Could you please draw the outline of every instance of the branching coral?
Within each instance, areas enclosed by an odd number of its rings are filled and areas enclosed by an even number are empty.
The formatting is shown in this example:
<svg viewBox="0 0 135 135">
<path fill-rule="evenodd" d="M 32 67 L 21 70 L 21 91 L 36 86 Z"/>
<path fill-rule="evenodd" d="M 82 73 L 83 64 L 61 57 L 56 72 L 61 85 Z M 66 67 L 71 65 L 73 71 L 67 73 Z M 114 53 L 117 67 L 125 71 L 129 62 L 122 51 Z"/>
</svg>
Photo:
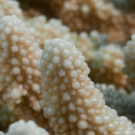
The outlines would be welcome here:
<svg viewBox="0 0 135 135">
<path fill-rule="evenodd" d="M 135 31 L 134 27 L 130 26 L 133 21 L 127 21 L 126 17 L 122 15 L 122 13 L 117 10 L 109 3 L 107 3 L 102 0 L 80 0 L 76 1 L 72 0 L 69 0 L 64 2 L 63 1 L 62 11 L 57 13 L 60 18 L 62 19 L 65 24 L 69 26 L 72 30 L 77 31 L 89 31 L 95 29 L 99 30 L 101 32 L 105 32 L 109 33 L 110 37 L 110 41 L 116 41 L 125 42 L 125 38 L 126 40 L 129 38 L 129 34 L 133 34 L 131 32 Z M 129 27 L 131 27 L 132 31 L 130 31 Z M 127 25 L 129 25 L 129 26 L 127 29 Z M 100 22 L 101 23 L 96 23 L 96 22 Z M 116 32 L 117 30 L 117 34 Z M 127 34 L 128 32 L 128 36 Z"/>
<path fill-rule="evenodd" d="M 41 110 L 39 105 L 39 101 L 41 97 L 40 87 L 41 81 L 41 76 L 39 71 L 38 70 L 38 65 L 40 57 L 42 51 L 39 47 L 38 43 L 35 40 L 34 36 L 32 36 L 30 31 L 25 25 L 25 23 L 15 16 L 4 16 L 0 21 L 0 65 L 0 94 L 1 102 L 5 103 L 6 104 L 12 109 L 14 109 L 17 114 L 19 114 L 19 118 L 24 118 L 22 119 L 28 120 L 33 119 L 39 125 L 47 128 L 48 123 L 46 119 L 43 119 L 42 111 Z"/>
<path fill-rule="evenodd" d="M 38 127 L 34 121 L 30 121 L 26 122 L 23 120 L 19 120 L 19 121 L 14 123 L 10 125 L 8 132 L 7 131 L 6 135 L 49 135 L 47 131 L 44 129 L 40 127 Z"/>
<path fill-rule="evenodd" d="M 135 21 L 130 13 L 124 14 L 113 7 L 113 5 L 108 3 L 108 0 L 50 0 L 27 0 L 29 9 L 22 12 L 17 1 L 7 0 L 0 0 L 0 103 L 5 103 L 10 108 L 10 112 L 8 109 L 3 112 L 3 105 L 0 114 L 0 128 L 4 131 L 5 124 L 7 129 L 9 124 L 14 116 L 9 114 L 17 113 L 18 119 L 33 120 L 37 125 L 46 129 L 52 135 L 53 135 L 52 128 L 54 128 L 55 134 L 84 135 L 82 134 L 93 135 L 135 135 L 132 123 L 128 121 L 125 117 L 118 117 L 115 111 L 110 109 L 111 107 L 117 110 L 119 115 L 125 115 L 134 121 L 134 110 L 130 109 L 134 107 L 134 94 L 129 95 L 125 95 L 115 90 L 119 88 L 133 89 L 135 88 L 134 73 L 134 36 L 132 36 L 132 40 L 128 42 L 124 49 L 125 61 L 124 75 L 120 70 L 124 67 L 123 54 L 123 49 L 115 44 L 108 44 L 108 34 L 111 40 L 125 41 L 134 31 Z M 41 62 L 40 71 L 46 69 L 43 74 L 44 75 L 42 89 L 43 93 L 41 105 L 44 110 L 40 109 L 39 102 L 41 95 L 40 87 L 41 81 L 41 75 L 37 68 L 40 60 L 42 49 L 46 43 L 48 44 L 44 51 Z M 108 107 L 104 104 L 103 95 L 94 85 L 87 76 L 89 71 L 87 63 L 91 70 L 90 78 L 96 83 L 114 84 L 117 88 L 99 86 L 98 88 L 104 93 L 106 102 L 110 107 Z M 50 39 L 56 38 L 57 37 L 66 38 L 66 39 L 56 39 L 48 43 Z M 43 117 L 43 111 L 45 116 L 49 118 L 50 128 L 47 119 Z M 107 35 L 98 33 L 97 31 L 103 32 L 107 32 Z M 80 51 L 76 50 L 73 44 L 75 44 Z M 116 100 L 116 96 L 120 96 L 118 102 Z M 21 6 L 27 1 L 18 0 L 22 1 Z M 36 16 L 37 17 L 27 19 L 27 17 Z M 61 19 L 52 19 L 52 17 L 57 17 Z M 38 16 L 41 12 L 45 15 Z M 71 32 L 70 28 L 75 31 L 76 32 Z M 67 39 L 72 42 L 70 43 L 65 40 Z M 5 16 L 8 15 L 13 15 L 13 14 L 17 16 Z M 82 54 L 85 56 L 85 63 Z M 32 134 L 37 129 L 35 127 Z M 23 122 L 23 124 L 30 125 L 27 123 Z M 67 26 L 63 25 L 63 21 Z M 52 84 L 54 88 L 50 88 Z M 47 20 L 49 16 L 51 19 Z M 31 8 L 35 6 L 35 9 Z"/>
<path fill-rule="evenodd" d="M 93 74 L 90 74 L 90 77 L 96 82 L 103 82 L 109 84 L 114 84 L 118 87 L 125 87 L 127 84 L 127 80 L 126 76 L 122 74 L 121 69 L 124 65 L 123 58 L 123 53 L 121 48 L 116 46 L 115 44 L 108 45 L 108 36 L 105 34 L 101 34 L 96 31 L 93 31 L 88 34 L 86 32 L 82 32 L 79 34 L 71 32 L 70 32 L 69 28 L 63 25 L 60 20 L 56 19 L 50 19 L 50 20 L 46 22 L 46 17 L 44 16 L 39 16 L 34 18 L 30 19 L 26 22 L 27 26 L 31 29 L 32 34 L 36 37 L 37 42 L 39 43 L 41 48 L 43 48 L 44 44 L 48 42 L 50 39 L 58 37 L 62 37 L 66 38 L 74 43 L 78 49 L 82 51 L 83 55 L 85 55 L 86 59 L 86 61 L 89 65 L 91 69 Z M 95 76 L 95 72 L 97 73 Z M 104 78 L 101 77 L 104 76 Z M 102 48 L 100 47 L 103 46 Z"/>
<path fill-rule="evenodd" d="M 39 43 L 41 48 L 43 48 L 44 44 L 48 42 L 50 39 L 58 37 L 64 37 L 73 42 L 79 50 L 81 50 L 83 54 L 86 58 L 86 61 L 89 65 L 91 69 L 93 74 L 89 76 L 96 82 L 100 82 L 110 84 L 114 84 L 118 87 L 126 87 L 127 83 L 127 78 L 126 76 L 122 74 L 121 69 L 122 69 L 124 65 L 123 58 L 123 53 L 122 48 L 118 47 L 117 45 L 113 44 L 108 45 L 108 36 L 105 34 L 99 34 L 97 31 L 93 31 L 89 34 L 85 33 L 87 32 L 82 32 L 79 34 L 71 32 L 70 32 L 69 28 L 63 25 L 62 24 L 60 20 L 56 19 L 50 19 L 50 20 L 46 22 L 46 17 L 44 16 L 40 16 L 30 19 L 26 22 L 27 26 L 31 29 L 32 34 L 36 37 L 37 42 Z M 98 74 L 94 75 L 96 71 Z M 104 75 L 104 78 L 100 77 Z M 102 48 L 100 47 L 103 46 Z"/>
<path fill-rule="evenodd" d="M 81 52 L 75 48 L 74 44 L 69 42 L 65 39 L 56 39 L 52 40 L 45 46 L 39 67 L 40 71 L 42 72 L 43 78 L 43 83 L 41 87 L 43 93 L 42 98 L 40 104 L 44 110 L 44 116 L 48 118 L 51 126 L 53 128 L 56 135 L 86 135 L 90 134 L 95 135 L 116 135 L 118 134 L 123 135 L 127 135 L 127 134 L 131 135 L 135 134 L 135 130 L 133 128 L 133 124 L 129 121 L 128 121 L 126 117 L 118 117 L 116 111 L 110 108 L 104 104 L 103 94 L 99 90 L 95 88 L 94 83 L 88 77 L 89 69 L 87 65 L 84 61 L 85 59 Z"/>
<path fill-rule="evenodd" d="M 35 0 L 33 1 L 29 0 L 28 5 L 29 8 L 33 6 L 37 7 L 37 5 L 40 5 L 40 8 L 35 10 L 46 10 L 46 6 L 52 14 L 52 17 L 59 17 L 64 23 L 65 24 L 69 26 L 71 30 L 79 32 L 83 31 L 87 31 L 88 32 L 96 29 L 97 30 L 101 32 L 104 32 L 109 33 L 110 37 L 110 41 L 119 41 L 123 43 L 124 43 L 129 39 L 130 35 L 134 33 L 135 31 L 134 27 L 135 25 L 135 20 L 134 20 L 132 15 L 129 14 L 125 15 L 114 7 L 112 4 L 102 0 L 76 0 L 78 1 L 72 0 L 58 0 L 60 1 L 54 0 L 50 0 L 52 1 L 47 0 L 41 1 L 43 0 Z M 18 1 L 22 1 L 21 3 L 22 5 L 26 3 L 28 3 L 21 0 Z"/>
<path fill-rule="evenodd" d="M 115 109 L 116 109 L 117 112 L 119 116 L 125 116 L 129 118 L 130 120 L 135 121 L 135 110 L 133 109 L 135 106 L 135 97 L 134 99 L 135 93 L 128 94 L 125 92 L 126 91 L 121 89 L 119 90 L 118 91 L 114 85 L 108 85 L 108 86 L 105 84 L 96 84 L 95 87 L 99 89 L 100 89 L 100 90 L 104 95 L 104 97 L 106 105 L 107 105 L 112 108 Z"/>
<path fill-rule="evenodd" d="M 27 20 L 26 23 L 27 27 L 29 27 L 32 33 L 35 37 L 37 41 L 40 45 L 41 48 L 43 48 L 45 43 L 46 43 L 51 39 L 57 37 L 62 37 L 67 34 L 71 32 L 70 31 L 68 27 L 63 25 L 61 21 L 58 19 L 51 19 L 47 21 L 46 16 L 41 15 L 36 17 L 35 17 Z"/>
<path fill-rule="evenodd" d="M 77 48 L 79 48 L 81 50 L 88 60 L 89 60 L 89 51 L 94 50 L 92 49 L 97 49 L 108 44 L 108 35 L 106 34 L 101 34 L 97 31 L 93 31 L 88 34 L 86 32 L 82 32 L 79 34 L 70 31 L 69 27 L 66 26 L 62 24 L 61 20 L 57 19 L 51 19 L 47 20 L 46 17 L 46 16 L 41 15 L 43 16 L 38 16 L 27 20 L 26 23 L 27 27 L 29 27 L 32 33 L 32 35 L 34 35 L 37 41 L 40 45 L 41 48 L 43 48 L 45 43 L 47 43 L 50 39 L 58 37 L 62 37 L 66 38 L 70 40 L 74 43 L 76 44 Z"/>
</svg>

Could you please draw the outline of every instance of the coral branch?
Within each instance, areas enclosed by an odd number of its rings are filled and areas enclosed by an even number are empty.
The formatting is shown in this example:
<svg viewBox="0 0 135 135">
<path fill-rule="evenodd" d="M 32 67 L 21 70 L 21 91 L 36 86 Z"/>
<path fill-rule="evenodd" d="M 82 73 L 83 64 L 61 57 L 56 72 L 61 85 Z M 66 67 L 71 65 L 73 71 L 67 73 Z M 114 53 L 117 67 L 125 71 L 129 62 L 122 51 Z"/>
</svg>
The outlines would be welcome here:
<svg viewBox="0 0 135 135">
<path fill-rule="evenodd" d="M 30 105 L 33 109 L 38 110 L 39 110 L 38 100 L 40 97 L 40 85 L 41 81 L 40 77 L 40 73 L 37 68 L 41 53 L 41 51 L 38 45 L 35 41 L 34 37 L 30 34 L 29 30 L 21 20 L 15 16 L 4 16 L 0 21 L 0 36 L 1 40 L 0 41 L 0 64 L 2 65 L 0 68 L 0 93 L 5 93 L 5 96 L 0 95 L 3 102 L 8 104 L 9 102 L 11 109 L 15 102 L 16 103 L 21 103 L 20 99 L 25 95 L 30 97 L 29 99 Z"/>
<path fill-rule="evenodd" d="M 31 121 L 26 122 L 23 120 L 19 120 L 19 121 L 14 123 L 10 125 L 8 132 L 7 131 L 6 135 L 49 135 L 47 131 L 46 130 L 42 128 L 37 126 L 35 122 L 31 120 Z"/>
<path fill-rule="evenodd" d="M 24 19 L 23 15 L 23 11 L 19 8 L 19 2 L 18 2 L 15 0 L 0 0 L 0 19 L 5 16 L 8 15 L 15 15 L 21 19 Z"/>
<path fill-rule="evenodd" d="M 41 81 L 41 75 L 38 69 L 39 59 L 40 59 L 42 50 L 39 47 L 38 43 L 36 43 L 34 36 L 31 35 L 30 30 L 26 27 L 24 22 L 15 16 L 4 16 L 0 21 L 0 65 L 1 63 L 0 70 L 0 101 L 6 104 L 19 115 L 19 117 L 24 119 L 27 120 L 34 119 L 36 123 L 37 123 L 41 126 L 47 127 L 48 125 L 46 119 L 43 119 L 42 113 L 41 109 L 39 105 L 39 101 L 41 97 L 40 87 Z M 37 118 L 38 115 L 42 115 L 38 117 Z"/>
<path fill-rule="evenodd" d="M 40 63 L 39 68 L 42 73 L 43 77 L 43 82 L 41 88 L 43 93 L 41 102 L 39 103 L 44 110 L 44 116 L 48 118 L 51 126 L 54 129 L 55 135 L 86 135 L 90 134 L 95 135 L 118 135 L 116 134 L 124 135 L 128 134 L 131 135 L 135 134 L 135 132 L 133 128 L 133 124 L 129 121 L 128 121 L 126 117 L 118 117 L 116 111 L 110 108 L 104 104 L 103 94 L 99 90 L 95 88 L 94 83 L 88 78 L 88 74 L 90 70 L 87 65 L 84 61 L 85 59 L 81 52 L 75 48 L 74 44 L 69 42 L 65 39 L 61 39 L 57 38 L 52 40 L 45 46 Z"/>
</svg>

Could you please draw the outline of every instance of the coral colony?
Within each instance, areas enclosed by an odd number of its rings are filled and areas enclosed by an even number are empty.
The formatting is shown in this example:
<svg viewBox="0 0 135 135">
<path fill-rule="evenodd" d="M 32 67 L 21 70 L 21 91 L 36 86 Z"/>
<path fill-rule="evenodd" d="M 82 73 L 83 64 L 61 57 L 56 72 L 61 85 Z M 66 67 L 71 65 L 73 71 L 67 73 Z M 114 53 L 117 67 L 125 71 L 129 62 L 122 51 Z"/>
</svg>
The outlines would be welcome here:
<svg viewBox="0 0 135 135">
<path fill-rule="evenodd" d="M 114 0 L 26 0 L 0 0 L 0 135 L 135 135 L 135 48 L 135 17 L 134 12 L 135 4 L 134 0 L 122 0 L 118 1 Z"/>
</svg>

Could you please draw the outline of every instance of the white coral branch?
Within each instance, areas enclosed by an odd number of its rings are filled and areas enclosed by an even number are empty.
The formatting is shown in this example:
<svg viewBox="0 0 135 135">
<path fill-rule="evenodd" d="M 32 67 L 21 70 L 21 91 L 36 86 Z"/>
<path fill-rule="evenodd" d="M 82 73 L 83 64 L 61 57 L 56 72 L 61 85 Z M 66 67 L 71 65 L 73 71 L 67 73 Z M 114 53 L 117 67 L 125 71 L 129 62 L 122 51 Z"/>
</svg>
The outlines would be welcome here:
<svg viewBox="0 0 135 135">
<path fill-rule="evenodd" d="M 95 88 L 94 83 L 89 79 L 88 74 L 90 70 L 87 65 L 84 61 L 85 59 L 81 52 L 76 49 L 75 45 L 69 42 L 65 39 L 56 38 L 52 40 L 45 46 L 40 63 L 39 68 L 42 73 L 43 77 L 43 83 L 41 87 L 43 93 L 41 102 L 39 103 L 44 110 L 44 116 L 48 118 L 51 126 L 52 126 L 56 135 L 119 135 L 131 135 L 135 134 L 135 130 L 133 128 L 133 124 L 125 117 L 118 117 L 116 111 L 110 108 L 104 104 L 103 94 L 99 90 Z"/>
<path fill-rule="evenodd" d="M 37 126 L 35 122 L 31 120 L 27 122 L 26 122 L 23 120 L 19 120 L 19 121 L 12 124 L 10 126 L 7 133 L 5 134 L 8 135 L 49 135 L 49 134 L 46 130 L 42 128 Z"/>
</svg>

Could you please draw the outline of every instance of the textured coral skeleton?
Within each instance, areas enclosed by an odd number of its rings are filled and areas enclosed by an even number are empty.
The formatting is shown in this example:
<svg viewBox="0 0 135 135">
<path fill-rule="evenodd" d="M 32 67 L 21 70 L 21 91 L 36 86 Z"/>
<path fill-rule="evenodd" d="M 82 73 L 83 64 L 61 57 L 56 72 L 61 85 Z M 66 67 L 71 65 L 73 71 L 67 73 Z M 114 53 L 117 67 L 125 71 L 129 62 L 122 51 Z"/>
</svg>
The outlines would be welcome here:
<svg viewBox="0 0 135 135">
<path fill-rule="evenodd" d="M 0 0 L 0 12 L 1 10 L 0 14 L 0 18 L 1 18 L 6 15 L 11 15 L 15 14 L 17 16 L 21 19 L 25 18 L 23 17 L 23 13 L 21 9 L 19 7 L 19 3 L 17 1 L 9 0 Z"/>
<path fill-rule="evenodd" d="M 46 130 L 42 128 L 37 126 L 35 122 L 31 120 L 31 121 L 26 122 L 23 120 L 19 120 L 19 121 L 14 123 L 10 125 L 8 132 L 7 131 L 6 135 L 49 135 L 47 131 Z"/>
<path fill-rule="evenodd" d="M 72 0 L 59 1 L 55 0 L 38 0 L 40 1 L 34 0 L 31 4 L 31 0 L 26 1 L 18 0 L 0 0 L 0 103 L 2 106 L 0 109 L 0 120 L 4 121 L 0 125 L 0 129 L 7 134 L 8 130 L 9 124 L 20 119 L 25 120 L 24 125 L 28 123 L 27 121 L 31 120 L 37 124 L 37 126 L 41 127 L 48 131 L 50 135 L 54 135 L 53 130 L 63 132 L 64 127 L 66 130 L 66 125 L 58 127 L 54 124 L 53 126 L 50 124 L 58 120 L 58 124 L 62 123 L 64 114 L 59 119 L 51 119 L 50 123 L 43 115 L 43 110 L 46 117 L 46 109 L 42 110 L 39 105 L 39 100 L 46 97 L 41 95 L 41 90 L 44 87 L 40 87 L 42 80 L 41 74 L 38 70 L 38 66 L 44 46 L 44 45 L 49 43 L 52 38 L 64 38 L 64 43 L 66 44 L 66 39 L 76 46 L 81 51 L 80 54 L 85 56 L 85 61 L 89 66 L 91 71 L 89 77 L 93 82 L 98 84 L 94 86 L 93 83 L 90 83 L 92 87 L 97 92 L 93 96 L 99 96 L 102 101 L 104 106 L 103 94 L 106 103 L 109 107 L 109 111 L 105 113 L 111 113 L 111 108 L 117 110 L 112 112 L 114 116 L 110 115 L 106 118 L 117 116 L 118 120 L 126 122 L 128 120 L 123 115 L 127 117 L 134 122 L 135 120 L 134 113 L 134 91 L 135 87 L 134 74 L 134 59 L 135 55 L 134 50 L 135 46 L 134 41 L 134 35 L 132 35 L 131 40 L 128 41 L 129 38 L 134 32 L 135 28 L 135 24 L 133 16 L 134 6 L 134 1 L 130 0 L 123 10 L 119 5 L 115 7 L 107 0 L 80 0 L 76 1 Z M 68 121 L 69 125 L 71 124 L 68 131 L 80 135 L 87 133 L 91 135 L 106 134 L 110 133 L 116 121 L 110 127 L 106 127 L 104 122 L 100 124 L 95 124 L 101 120 L 95 122 L 90 116 L 87 120 L 85 113 L 81 114 L 85 109 L 86 106 L 81 106 L 81 101 L 80 99 L 73 103 L 78 96 L 74 96 L 75 92 L 69 89 L 71 92 L 62 96 L 62 101 L 64 98 L 75 97 L 67 108 L 72 110 L 75 106 L 72 104 L 83 107 L 77 112 L 77 120 L 80 119 L 86 121 L 84 125 L 72 124 Z M 128 131 L 125 131 L 125 135 L 134 135 L 133 130 L 133 125 L 130 121 Z M 57 99 L 57 97 L 51 98 L 51 102 L 47 96 L 48 101 L 44 103 L 42 99 L 41 105 L 48 105 Z M 92 124 L 86 129 L 82 130 L 78 129 L 78 125 L 84 127 L 88 124 Z M 100 112 L 101 108 L 96 110 L 95 116 L 99 116 L 101 118 Z M 43 65 L 49 70 L 53 69 L 51 63 L 48 65 Z M 120 1 L 110 0 L 115 4 L 119 4 Z M 73 71 L 68 77 L 74 76 L 76 71 Z M 16 131 L 14 127 L 12 130 L 15 135 Z M 64 88 L 65 86 L 61 84 L 60 89 Z M 125 130 L 116 132 L 116 135 L 123 131 Z M 76 117 L 70 117 L 70 121 Z M 88 100 L 92 97 L 86 96 Z M 52 61 L 57 62 L 57 58 Z M 52 79 L 46 78 L 48 79 L 47 83 Z M 104 93 L 100 94 L 100 89 Z M 122 124 L 123 128 L 127 125 Z M 133 8 L 130 11 L 129 6 Z M 58 135 L 63 133 L 54 133 Z M 125 13 L 127 9 L 129 13 Z M 106 34 L 99 32 L 107 32 Z M 117 114 L 123 117 L 118 117 Z M 21 130 L 21 125 L 18 130 Z M 124 0 L 123 4 L 127 2 Z M 58 81 L 55 77 L 56 83 Z M 73 78 L 69 80 L 72 82 Z M 122 46 L 119 42 L 123 43 Z M 1 131 L 0 134 L 4 135 Z M 123 44 L 127 41 L 127 44 Z M 68 46 L 64 46 L 65 49 Z M 62 105 L 65 102 L 61 102 Z M 64 74 L 60 72 L 59 74 Z M 49 87 L 48 85 L 45 89 Z"/>
<path fill-rule="evenodd" d="M 69 28 L 63 25 L 62 24 L 60 20 L 56 19 L 50 19 L 50 20 L 46 22 L 46 17 L 44 16 L 39 16 L 32 19 L 29 19 L 26 23 L 26 24 L 31 30 L 31 31 L 36 38 L 38 43 L 39 43 L 41 48 L 43 48 L 44 44 L 48 42 L 51 39 L 57 37 L 62 37 L 66 38 L 76 44 L 77 48 L 81 50 L 85 56 L 86 57 L 86 61 L 89 65 L 89 66 L 93 71 L 90 75 L 93 81 L 97 81 L 96 79 L 97 79 L 101 78 L 100 83 L 108 83 L 108 84 L 112 83 L 116 85 L 118 87 L 126 87 L 127 83 L 127 79 L 126 75 L 123 75 L 121 71 L 124 65 L 123 58 L 123 53 L 122 48 L 116 46 L 112 44 L 108 45 L 108 36 L 104 34 L 100 34 L 96 31 L 93 31 L 89 34 L 85 33 L 87 32 L 82 32 L 79 34 L 72 32 L 70 32 Z M 98 72 L 97 76 L 94 72 Z M 100 77 L 103 76 L 105 77 L 103 78 Z M 118 51 L 113 51 L 116 50 Z"/>
<path fill-rule="evenodd" d="M 52 126 L 56 135 L 72 135 L 78 134 L 82 135 L 86 134 L 103 135 L 110 135 L 121 134 L 125 135 L 128 134 L 133 135 L 135 132 L 133 124 L 129 121 L 128 121 L 126 117 L 118 117 L 116 111 L 112 109 L 105 105 L 103 98 L 103 94 L 99 90 L 94 87 L 94 83 L 88 77 L 89 69 L 87 65 L 84 61 L 85 59 L 81 52 L 76 49 L 75 45 L 69 42 L 65 39 L 58 39 L 58 38 L 50 41 L 45 47 L 42 56 L 40 64 L 39 69 L 42 73 L 43 76 L 41 89 L 43 94 L 42 99 L 40 103 L 41 106 L 44 110 L 44 116 L 48 118 L 51 126 Z"/>
<path fill-rule="evenodd" d="M 32 118 L 30 117 L 35 117 L 35 121 L 37 122 L 36 119 L 36 115 L 41 114 L 41 110 L 39 105 L 39 101 L 41 96 L 40 87 L 41 81 L 41 77 L 40 73 L 37 68 L 42 50 L 39 47 L 38 43 L 36 43 L 34 37 L 32 36 L 31 35 L 29 30 L 21 20 L 15 16 L 4 16 L 0 21 L 1 28 L 0 31 L 1 35 L 0 46 L 0 59 L 1 66 L 0 75 L 1 75 L 0 90 L 1 102 L 7 104 L 12 110 L 15 109 L 15 112 L 19 114 L 19 116 L 25 118 L 23 119 L 28 120 Z M 38 119 L 40 119 L 40 123 L 37 123 L 40 125 L 46 120 L 42 118 L 42 114 Z M 27 110 L 24 113 L 23 110 Z M 32 114 L 33 116 L 30 115 Z"/>
<path fill-rule="evenodd" d="M 38 110 L 39 109 L 37 99 L 39 99 L 40 89 L 40 74 L 37 68 L 41 53 L 41 51 L 38 45 L 34 40 L 34 37 L 29 34 L 29 31 L 21 20 L 15 16 L 4 16 L 0 21 L 1 26 L 0 31 L 1 36 L 0 45 L 0 62 L 2 65 L 0 72 L 1 78 L 0 88 L 1 92 L 6 92 L 8 93 L 7 97 L 1 97 L 1 99 L 4 103 L 9 102 L 9 103 L 12 109 L 12 99 L 15 99 L 14 103 L 19 103 L 22 97 L 29 93 L 30 98 L 27 98 L 30 100 L 32 108 L 36 110 Z M 35 91 L 35 96 L 33 95 L 32 97 L 32 93 L 34 93 Z M 11 100 L 8 101 L 7 98 L 8 100 L 11 96 Z M 36 49 L 36 52 L 32 50 Z M 27 89 L 28 91 L 25 90 Z"/>
<path fill-rule="evenodd" d="M 90 73 L 90 77 L 94 82 L 110 84 L 114 84 L 119 88 L 126 88 L 127 86 L 128 81 L 128 77 L 122 73 L 121 69 L 124 67 L 123 52 L 122 48 L 116 45 L 112 44 L 108 44 L 107 46 L 103 47 L 101 47 L 99 51 L 96 51 L 95 56 L 92 53 L 93 58 L 92 60 L 93 62 L 88 61 L 89 66 L 92 71 L 92 73 Z"/>
</svg>

